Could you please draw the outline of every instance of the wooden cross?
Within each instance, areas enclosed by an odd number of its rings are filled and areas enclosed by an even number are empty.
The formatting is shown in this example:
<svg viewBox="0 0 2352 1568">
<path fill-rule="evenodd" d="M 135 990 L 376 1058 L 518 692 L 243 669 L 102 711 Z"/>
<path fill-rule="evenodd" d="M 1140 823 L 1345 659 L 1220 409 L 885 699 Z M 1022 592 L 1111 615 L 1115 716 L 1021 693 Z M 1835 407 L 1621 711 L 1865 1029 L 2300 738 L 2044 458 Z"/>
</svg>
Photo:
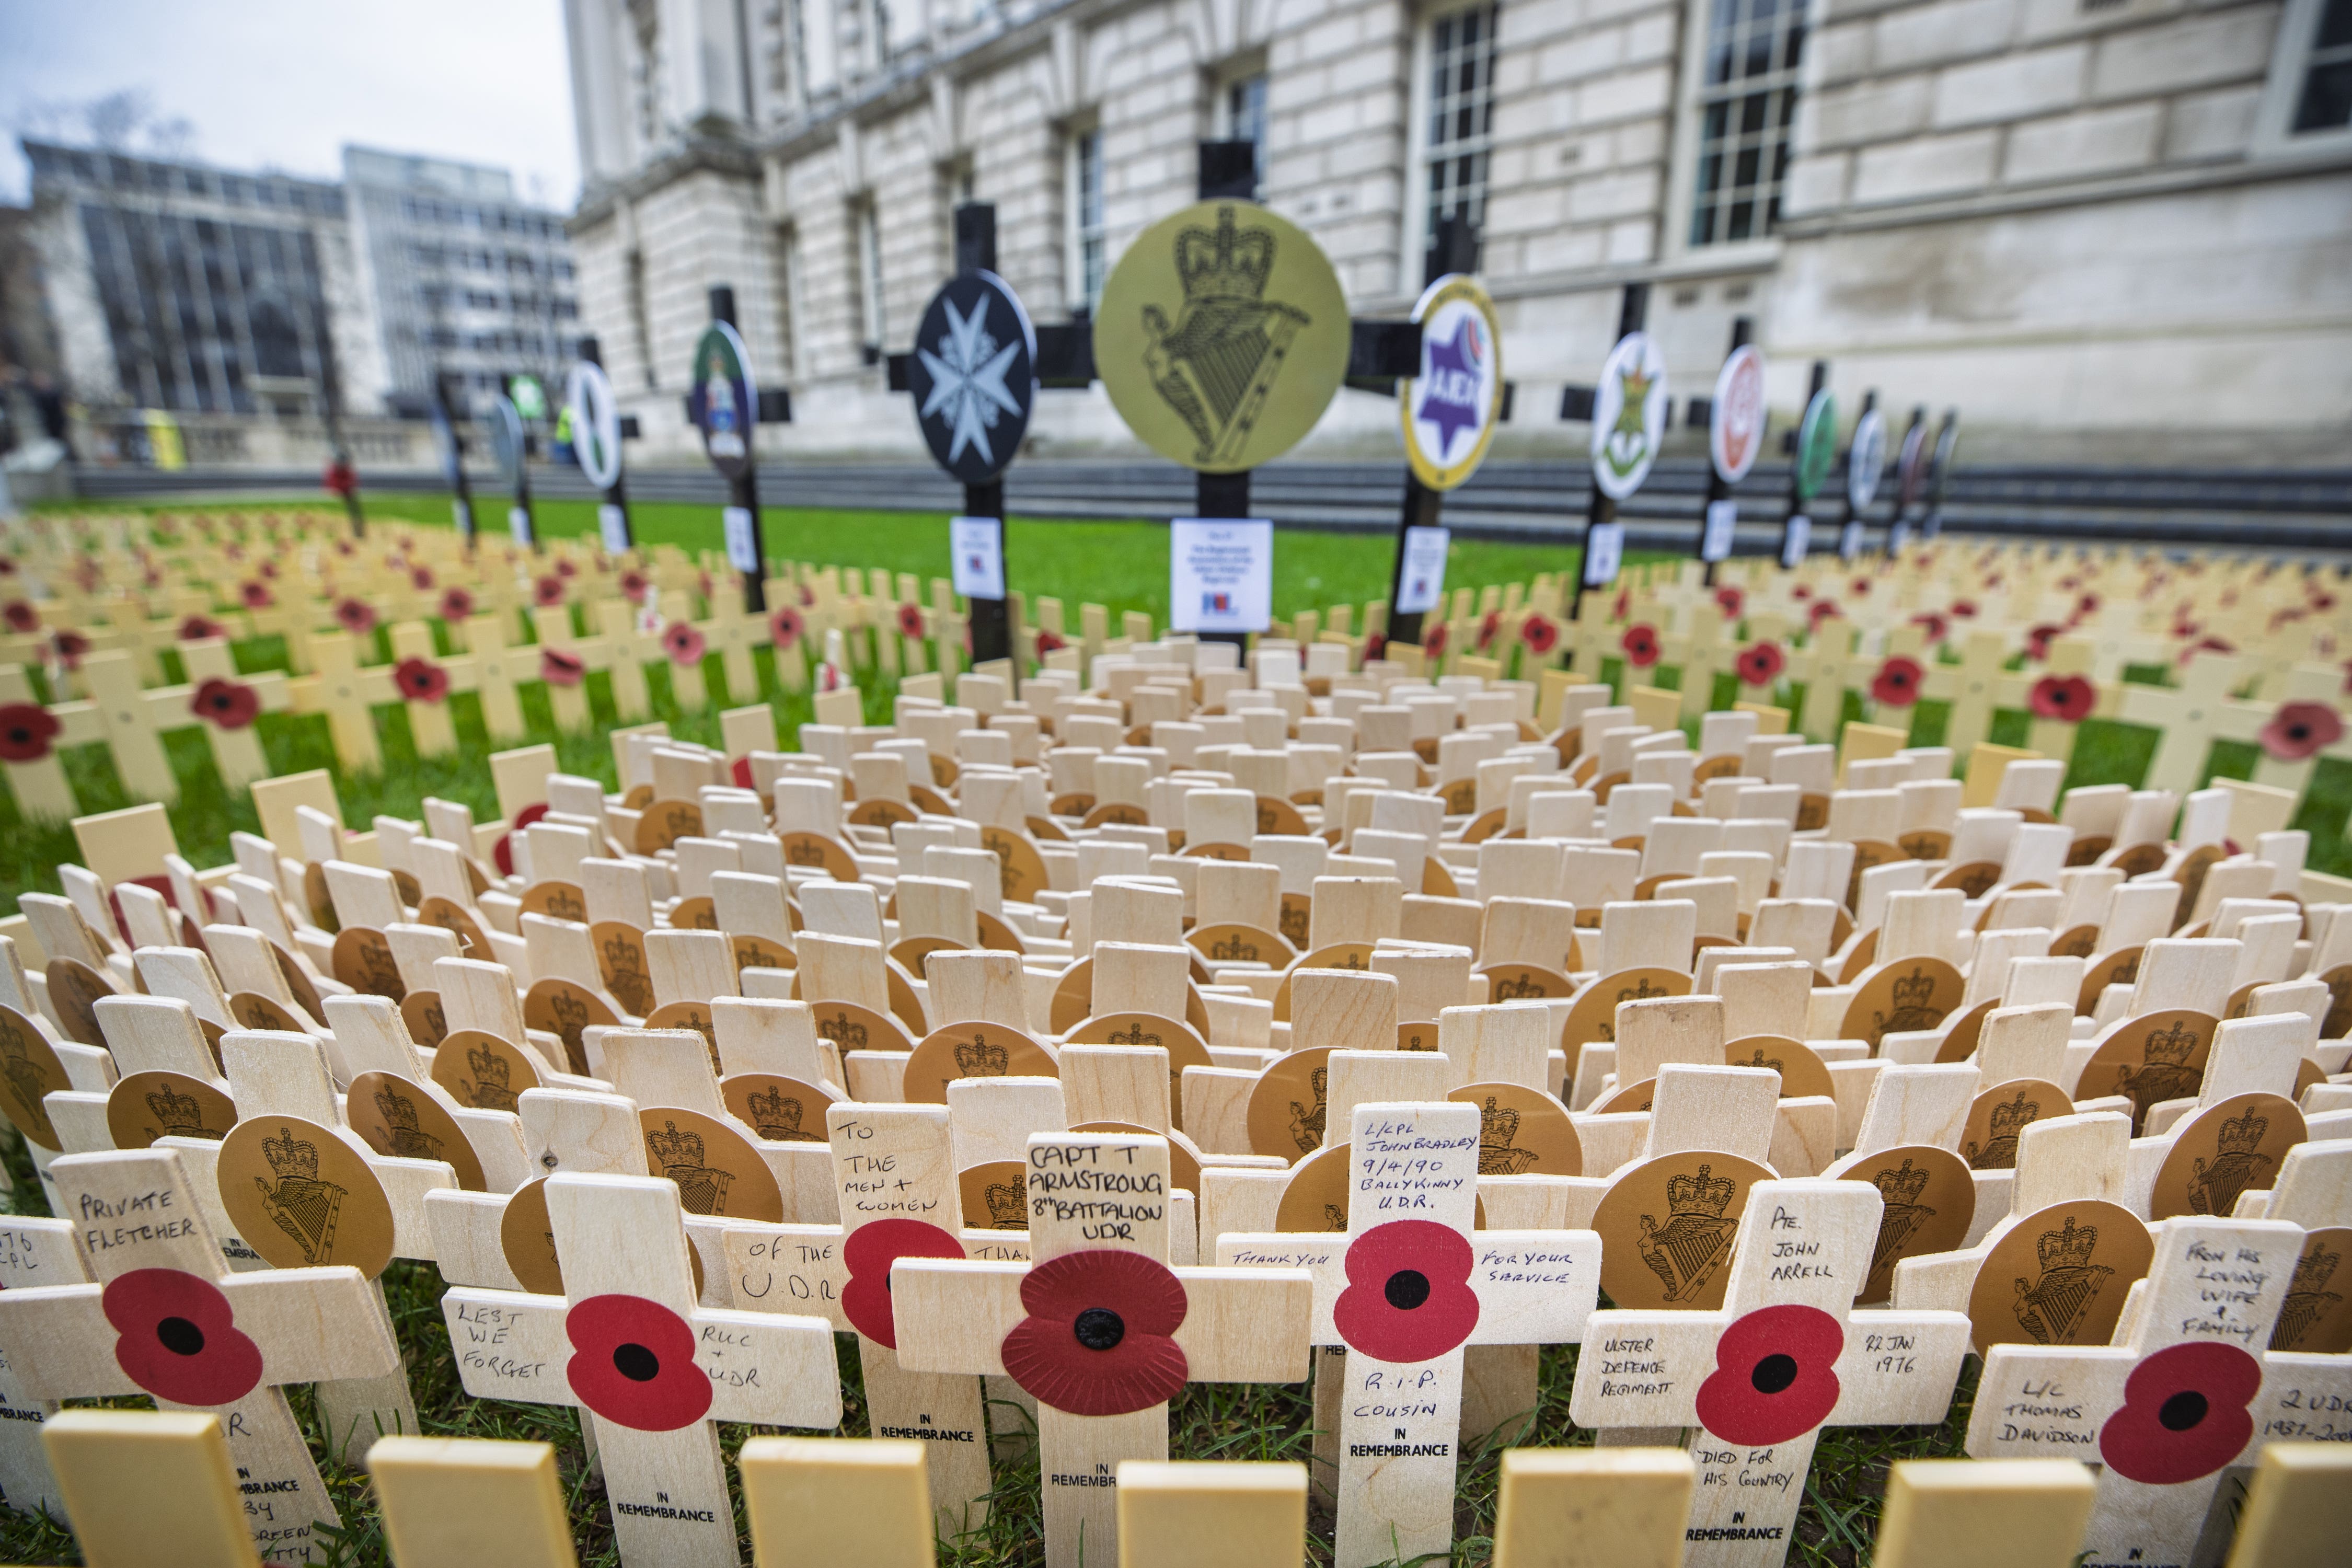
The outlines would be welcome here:
<svg viewBox="0 0 2352 1568">
<path fill-rule="evenodd" d="M 730 1225 L 725 1239 L 734 1297 L 760 1310 L 819 1312 L 841 1331 L 856 1333 L 872 1429 L 877 1436 L 919 1438 L 940 1529 L 950 1535 L 980 1528 L 991 1486 L 989 1442 L 981 1383 L 972 1375 L 910 1371 L 896 1352 L 898 1336 L 887 1282 L 893 1261 L 903 1255 L 1019 1260 L 1029 1257 L 1024 1236 L 964 1227 L 949 1111 L 942 1106 L 835 1103 L 824 1110 L 841 1219 L 839 1225 Z"/>
<path fill-rule="evenodd" d="M 1038 1400 L 1047 1564 L 1058 1568 L 1104 1561 L 1116 1535 L 1117 1468 L 1121 1460 L 1167 1458 L 1168 1402 L 1190 1382 L 1298 1382 L 1305 1376 L 1312 1285 L 1304 1270 L 1170 1267 L 1169 1143 L 1162 1136 L 1125 1133 L 1036 1134 L 1028 1141 L 1029 1263 L 902 1257 L 890 1270 L 900 1363 L 915 1371 L 1006 1375 Z"/>
<path fill-rule="evenodd" d="M 1349 1568 L 1451 1550 L 1465 1346 L 1574 1342 L 1582 1338 L 1599 1291 L 1601 1238 L 1591 1230 L 1474 1230 L 1482 1126 L 1482 1108 L 1467 1104 L 1365 1103 L 1352 1108 L 1348 1227 L 1344 1234 L 1226 1234 L 1216 1241 L 1221 1264 L 1308 1268 L 1314 1279 L 1314 1343 L 1346 1346 L 1339 1433 L 1338 1565 Z"/>
<path fill-rule="evenodd" d="M 273 1563 L 306 1562 L 317 1551 L 316 1525 L 341 1523 L 281 1389 L 284 1384 L 392 1376 L 401 1370 L 398 1348 L 369 1282 L 355 1268 L 330 1267 L 231 1273 L 175 1151 L 150 1150 L 62 1156 L 49 1167 L 97 1283 L 0 1290 L 0 1350 L 27 1398 L 61 1399 L 148 1394 L 165 1408 L 208 1409 L 222 1417 L 247 1500 L 247 1521 L 264 1557 Z"/>
<path fill-rule="evenodd" d="M 1501 1457 L 1493 1568 L 1679 1568 L 1695 1476 L 1692 1458 L 1681 1449 L 1659 1447 L 1507 1449 Z"/>
<path fill-rule="evenodd" d="M 455 1286 L 444 1296 L 443 1308 L 463 1384 L 470 1394 L 528 1403 L 562 1403 L 585 1408 L 604 1471 L 622 1562 L 671 1568 L 738 1568 L 740 1557 L 714 1421 L 830 1428 L 840 1423 L 841 1406 L 830 1326 L 818 1319 L 698 1308 L 677 1187 L 665 1178 L 559 1173 L 547 1179 L 548 1211 L 567 1292 L 559 1298 Z"/>
<path fill-rule="evenodd" d="M 925 1450 L 936 1445 L 908 1439 L 798 1438 L 762 1436 L 745 1441 L 738 1458 L 756 1563 L 763 1568 L 827 1568 L 853 1563 L 862 1568 L 933 1568 L 938 1557 Z"/>
<path fill-rule="evenodd" d="M 1615 1310 L 1595 1312 L 1588 1325 L 1570 1406 L 1576 1424 L 1601 1429 L 1687 1427 L 1699 1474 L 1689 1520 L 1685 1561 L 1696 1568 L 1776 1568 L 1785 1559 L 1819 1431 L 1825 1425 L 1938 1424 L 1946 1414 L 1969 1342 L 1969 1321 L 1960 1313 L 1855 1310 L 1851 1304 L 1870 1271 L 1884 1202 L 1876 1188 L 1859 1182 L 1803 1180 L 1755 1183 L 1738 1232 L 1723 1310 Z M 1722 1200 L 1703 1176 L 1669 1186 L 1675 1213 L 1705 1214 Z"/>
<path fill-rule="evenodd" d="M 2084 1544 L 2094 1563 L 2186 1562 L 2196 1548 L 2223 1470 L 2275 1440 L 2332 1436 L 2352 1405 L 2352 1356 L 2271 1352 L 2268 1342 L 2294 1279 L 2304 1243 L 2303 1227 L 2284 1222 L 2196 1217 L 2172 1219 L 2157 1227 L 2155 1260 L 2109 1346 L 1998 1345 L 1989 1349 L 1965 1446 L 1975 1458 L 1997 1458 L 2063 1451 L 2102 1467 Z"/>
<path fill-rule="evenodd" d="M 186 1568 L 258 1568 L 260 1560 L 247 1516 L 251 1504 L 243 1497 L 221 1417 L 209 1411 L 78 1409 L 53 1415 L 42 1432 L 84 1563 L 94 1568 L 127 1568 L 166 1562 Z"/>
<path fill-rule="evenodd" d="M 2079 1545 L 2093 1501 L 2093 1478 L 2082 1464 L 2067 1458 L 2003 1460 L 1915 1459 L 1896 1461 L 1889 1470 L 1873 1568 L 1937 1568 L 1976 1559 L 1988 1542 L 1997 1542 L 2001 1562 L 2021 1568 L 2072 1568 L 2082 1560 Z"/>
<path fill-rule="evenodd" d="M 393 1558 L 400 1568 L 466 1568 L 476 1563 L 497 1563 L 502 1568 L 576 1568 L 565 1493 L 559 1480 L 554 1447 L 548 1443 L 441 1437 L 397 1436 L 382 1439 L 370 1452 L 365 1461 Z"/>
<path fill-rule="evenodd" d="M 1118 1560 L 1129 1568 L 1185 1568 L 1212 1562 L 1223 1568 L 1292 1568 L 1304 1558 L 1308 1485 L 1307 1466 L 1297 1462 L 1127 1461 L 1117 1467 Z"/>
</svg>

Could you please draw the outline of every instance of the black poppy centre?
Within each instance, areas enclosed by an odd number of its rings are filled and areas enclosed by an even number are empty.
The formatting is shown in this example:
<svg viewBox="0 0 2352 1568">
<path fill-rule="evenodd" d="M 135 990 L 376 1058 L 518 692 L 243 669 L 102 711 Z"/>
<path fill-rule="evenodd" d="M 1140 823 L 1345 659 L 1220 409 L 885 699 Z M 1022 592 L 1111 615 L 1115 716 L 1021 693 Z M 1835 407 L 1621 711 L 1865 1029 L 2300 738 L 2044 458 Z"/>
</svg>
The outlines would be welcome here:
<svg viewBox="0 0 2352 1568">
<path fill-rule="evenodd" d="M 625 1342 L 615 1347 L 612 1353 L 613 1365 L 624 1376 L 636 1383 L 650 1383 L 658 1375 L 661 1369 L 660 1359 L 654 1351 L 643 1344 L 632 1342 Z"/>
<path fill-rule="evenodd" d="M 164 1349 L 183 1357 L 193 1357 L 202 1352 L 206 1342 L 203 1331 L 195 1323 L 183 1317 L 168 1316 L 158 1321 L 155 1337 Z"/>
<path fill-rule="evenodd" d="M 1401 1310 L 1412 1310 L 1423 1305 L 1432 1295 L 1432 1287 L 1427 1276 L 1417 1269 L 1399 1269 L 1389 1277 L 1383 1287 L 1383 1295 L 1389 1305 Z"/>
<path fill-rule="evenodd" d="M 2170 1432 L 2186 1432 L 2199 1426 L 2209 1413 L 2210 1402 L 2203 1394 L 2191 1390 L 2186 1390 L 2175 1394 L 2164 1401 L 2158 1411 L 2158 1424 Z"/>
<path fill-rule="evenodd" d="M 1778 1394 L 1787 1389 L 1795 1382 L 1799 1370 L 1798 1363 L 1791 1355 L 1775 1352 L 1761 1358 L 1752 1370 L 1750 1381 L 1757 1391 L 1768 1394 Z"/>
<path fill-rule="evenodd" d="M 1118 1312 L 1108 1308 L 1087 1308 L 1076 1315 L 1072 1325 L 1074 1336 L 1079 1344 L 1090 1350 L 1103 1352 L 1116 1348 L 1126 1338 L 1127 1324 Z"/>
</svg>

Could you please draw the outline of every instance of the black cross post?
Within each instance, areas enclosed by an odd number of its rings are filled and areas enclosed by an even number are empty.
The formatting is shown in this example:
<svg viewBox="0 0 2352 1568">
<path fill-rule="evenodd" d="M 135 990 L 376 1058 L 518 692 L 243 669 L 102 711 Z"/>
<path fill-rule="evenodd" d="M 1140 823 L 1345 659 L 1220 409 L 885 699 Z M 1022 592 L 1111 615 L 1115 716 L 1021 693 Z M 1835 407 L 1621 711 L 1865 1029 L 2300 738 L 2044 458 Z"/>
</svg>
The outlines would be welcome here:
<svg viewBox="0 0 2352 1568">
<path fill-rule="evenodd" d="M 510 509 L 509 514 L 509 532 L 526 536 L 534 554 L 544 554 L 544 546 L 538 532 L 528 462 L 535 438 L 519 416 L 512 431 L 516 450 Z M 511 409 L 513 376 L 505 378 L 505 405 Z M 493 408 L 493 416 L 499 416 L 499 410 Z"/>
<path fill-rule="evenodd" d="M 1601 489 L 1596 473 L 1590 477 L 1591 493 L 1576 588 L 1569 599 L 1569 619 L 1580 620 L 1581 597 L 1587 588 L 1602 585 L 1586 582 L 1590 555 L 1590 537 L 1594 528 L 1616 521 L 1618 502 Z M 1648 282 L 1630 282 L 1623 286 L 1618 327 L 1611 346 L 1644 329 L 1650 288 Z M 1572 385 L 1564 388 L 1561 413 L 1562 420 L 1592 419 L 1599 389 Z"/>
<path fill-rule="evenodd" d="M 1809 503 L 1801 476 L 1803 463 L 1801 438 L 1803 428 L 1801 416 L 1801 425 L 1785 435 L 1783 446 L 1791 456 L 1790 488 L 1779 557 L 1786 569 L 1801 563 L 1789 562 L 1788 555 L 1797 524 L 1804 521 L 1808 534 L 1806 555 L 1811 553 Z M 1805 407 L 1808 411 L 1825 386 L 1829 370 L 1828 361 L 1817 359 L 1811 363 Z"/>
<path fill-rule="evenodd" d="M 600 536 L 604 531 L 604 521 L 608 516 L 617 517 L 619 544 L 614 547 L 609 538 L 604 541 L 608 547 L 623 551 L 635 548 L 634 530 L 625 490 L 625 465 L 616 468 L 614 481 L 601 491 L 599 514 Z M 600 342 L 596 337 L 587 336 L 579 340 L 578 353 L 581 359 L 602 369 Z M 635 433 L 635 416 L 625 416 L 619 420 L 624 438 Z M 575 429 L 574 439 L 576 445 L 580 433 Z M 610 514 L 604 508 L 614 509 Z"/>
<path fill-rule="evenodd" d="M 766 562 L 763 530 L 758 497 L 756 449 L 751 435 L 758 422 L 768 422 L 780 405 L 782 422 L 790 422 L 789 397 L 753 386 L 754 410 L 746 410 L 746 461 L 740 473 L 730 477 L 729 510 L 747 513 L 754 567 L 740 570 L 747 613 L 764 615 L 766 609 L 764 582 Z M 709 293 L 710 319 L 735 328 L 737 324 L 734 291 L 730 285 L 711 286 Z"/>
<path fill-rule="evenodd" d="M 1227 200 L 1255 201 L 1257 181 L 1255 143 L 1248 141 L 1202 142 L 1199 146 L 1197 197 L 1201 201 Z M 1229 473 L 1197 472 L 1195 515 L 1203 518 L 1239 519 L 1250 516 L 1251 469 Z M 1228 643 L 1245 649 L 1249 634 L 1234 632 L 1204 632 L 1198 634 L 1202 641 Z"/>
<path fill-rule="evenodd" d="M 1422 638 L 1423 612 L 1402 613 L 1397 608 L 1403 592 L 1411 529 L 1439 526 L 1444 493 L 1425 487 L 1408 463 L 1396 544 L 1385 641 L 1418 646 Z M 1466 215 L 1456 213 L 1440 217 L 1434 240 L 1425 254 L 1423 289 L 1449 274 L 1475 271 L 1479 240 L 1475 226 Z"/>
<path fill-rule="evenodd" d="M 1957 437 L 1958 411 L 1948 408 L 1939 426 L 1935 456 L 1932 461 L 1926 512 L 1922 526 L 1922 538 L 1928 540 L 1937 539 L 1941 532 L 1943 510 L 1950 474 L 1951 460 Z"/>
<path fill-rule="evenodd" d="M 1707 465 L 1708 483 L 1703 506 L 1698 554 L 1705 564 L 1703 583 L 1711 588 L 1717 584 L 1719 562 L 1706 557 L 1706 538 L 1717 504 L 1731 500 L 1733 486 L 1715 466 L 1711 423 L 1717 413 L 1710 397 L 1689 399 L 1686 423 L 1709 432 Z M 1744 315 L 1734 318 L 1727 358 L 1753 341 L 1753 319 Z"/>
<path fill-rule="evenodd" d="M 954 209 L 956 269 L 959 274 L 996 269 L 996 232 L 994 205 L 987 203 L 963 203 Z M 1009 609 L 1010 560 L 1004 565 L 1007 598 L 968 600 L 972 658 L 976 664 L 1013 657 Z M 964 516 L 998 519 L 1000 556 L 1004 553 L 1004 487 L 1001 477 L 964 487 Z"/>
<path fill-rule="evenodd" d="M 465 469 L 463 443 L 457 430 L 448 394 L 447 378 L 451 373 L 436 372 L 432 384 L 433 405 L 440 426 L 446 431 L 449 448 L 447 457 L 448 477 L 452 487 L 453 516 L 469 553 L 476 548 L 478 527 L 474 517 L 469 481 Z"/>
</svg>

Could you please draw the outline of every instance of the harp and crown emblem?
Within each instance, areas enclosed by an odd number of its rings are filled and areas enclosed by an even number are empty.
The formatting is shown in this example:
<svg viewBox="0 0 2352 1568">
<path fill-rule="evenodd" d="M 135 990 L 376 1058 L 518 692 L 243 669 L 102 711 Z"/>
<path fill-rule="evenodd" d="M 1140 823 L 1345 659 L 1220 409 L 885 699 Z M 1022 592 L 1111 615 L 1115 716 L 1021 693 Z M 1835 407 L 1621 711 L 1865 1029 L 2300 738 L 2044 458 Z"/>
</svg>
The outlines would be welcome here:
<svg viewBox="0 0 2352 1568">
<path fill-rule="evenodd" d="M 1174 261 L 1184 298 L 1172 326 L 1159 305 L 1144 305 L 1145 362 L 1154 387 L 1165 403 L 1181 417 L 1196 440 L 1194 460 L 1204 467 L 1234 459 L 1246 444 L 1297 335 L 1313 318 L 1289 304 L 1264 299 L 1278 247 L 1272 229 L 1239 225 L 1234 205 L 1221 205 L 1214 230 L 1188 226 L 1177 237 Z"/>
<path fill-rule="evenodd" d="M 1328 1114 L 1328 1068 L 1317 1068 L 1310 1072 L 1311 1106 L 1304 1106 L 1296 1100 L 1289 1101 L 1291 1114 L 1288 1130 L 1302 1155 L 1315 1152 L 1322 1146 Z"/>
<path fill-rule="evenodd" d="M 1919 1204 L 1931 1178 L 1928 1170 L 1916 1168 L 1911 1159 L 1906 1157 L 1899 1167 L 1884 1167 L 1870 1178 L 1884 1198 L 1881 1225 L 1874 1243 L 1871 1268 L 1871 1281 L 1874 1286 L 1883 1283 L 1880 1277 L 1902 1257 L 1904 1246 L 1936 1211 Z"/>
<path fill-rule="evenodd" d="M 202 1106 L 194 1096 L 179 1093 L 168 1083 L 145 1095 L 145 1101 L 161 1128 L 161 1135 L 195 1138 L 220 1141 L 226 1132 L 208 1130 L 202 1123 Z"/>
<path fill-rule="evenodd" d="M 2327 1311 L 2342 1300 L 2341 1294 L 2326 1290 L 2341 1260 L 2341 1254 L 2315 1245 L 2297 1263 L 2269 1346 L 2272 1350 L 2294 1352 L 2304 1335 Z"/>
<path fill-rule="evenodd" d="M 1961 1151 L 1972 1170 L 2014 1169 L 2018 1138 L 2023 1129 L 2040 1117 L 2040 1102 L 2027 1099 L 2027 1091 L 2021 1088 L 2011 1101 L 1994 1105 L 1990 1115 L 1990 1139 L 1982 1145 L 1970 1139 Z"/>
<path fill-rule="evenodd" d="M 439 1160 L 442 1141 L 423 1132 L 413 1097 L 399 1093 L 388 1080 L 376 1087 L 372 1098 L 384 1122 L 391 1149 L 387 1152 L 394 1157 Z"/>
<path fill-rule="evenodd" d="M 645 1135 L 650 1159 L 655 1170 L 678 1185 L 682 1206 L 689 1213 L 723 1215 L 728 1189 L 734 1173 L 706 1165 L 706 1143 L 699 1132 L 677 1130 L 674 1121 L 666 1120 L 662 1131 L 647 1131 Z"/>
<path fill-rule="evenodd" d="M 960 1077 L 1000 1077 L 1009 1075 L 1009 1054 L 1004 1047 L 988 1041 L 984 1036 L 976 1032 L 969 1043 L 959 1043 L 952 1048 Z"/>
<path fill-rule="evenodd" d="M 1526 1173 L 1538 1159 L 1533 1151 L 1512 1147 L 1522 1119 L 1517 1110 L 1499 1105 L 1496 1096 L 1486 1097 L 1481 1112 L 1480 1175 L 1517 1175 Z"/>
<path fill-rule="evenodd" d="M 804 1110 L 801 1099 L 786 1095 L 781 1087 L 772 1085 L 764 1091 L 755 1091 L 747 1097 L 747 1107 L 752 1125 L 761 1138 L 771 1142 L 821 1142 L 825 1141 L 815 1132 L 803 1129 Z"/>
<path fill-rule="evenodd" d="M 319 1152 L 315 1143 L 298 1138 L 289 1128 L 281 1125 L 278 1137 L 264 1139 L 261 1151 L 275 1177 L 274 1182 L 253 1178 L 269 1219 L 299 1247 L 307 1265 L 317 1266 L 331 1262 L 341 1204 L 348 1190 L 337 1184 L 318 1179 Z"/>
<path fill-rule="evenodd" d="M 1738 1191 L 1734 1179 L 1713 1177 L 1711 1165 L 1702 1164 L 1696 1173 L 1681 1173 L 1670 1178 L 1665 1188 L 1670 1216 L 1662 1227 L 1652 1215 L 1640 1215 L 1641 1235 L 1635 1245 L 1644 1262 L 1665 1286 L 1664 1299 L 1671 1301 L 1694 1300 L 1728 1258 L 1737 1231 L 1737 1221 L 1724 1217 L 1724 1212 Z"/>
<path fill-rule="evenodd" d="M 516 1092 L 510 1086 L 511 1064 L 500 1053 L 484 1047 L 468 1047 L 466 1058 L 473 1079 L 473 1100 L 476 1108 L 511 1111 L 517 1110 Z"/>
<path fill-rule="evenodd" d="M 2012 1314 L 2037 1343 L 2071 1345 L 2088 1321 L 2090 1309 L 2114 1271 L 2093 1262 L 2100 1235 L 2095 1226 L 2079 1226 L 2070 1215 L 2060 1230 L 2044 1231 L 2035 1240 L 2041 1277 L 2030 1287 L 2022 1277 L 2013 1279 Z"/>
<path fill-rule="evenodd" d="M 2233 1212 L 2240 1194 L 2251 1187 L 2274 1162 L 2258 1151 L 2269 1129 L 2269 1120 L 2250 1108 L 2242 1116 L 2224 1121 L 2219 1132 L 2217 1155 L 2210 1165 L 2201 1156 L 2193 1158 L 2193 1174 L 2187 1185 L 2187 1194 L 2197 1213 L 2227 1216 Z"/>
<path fill-rule="evenodd" d="M 2183 1021 L 2175 1020 L 2168 1028 L 2149 1033 L 2142 1042 L 2142 1064 L 2137 1068 L 2127 1063 L 2117 1069 L 2117 1090 L 2135 1101 L 2134 1131 L 2144 1128 L 2147 1113 L 2158 1103 L 2195 1094 L 2202 1079 L 2202 1069 L 2188 1065 L 2200 1043 L 2200 1037 Z"/>
</svg>

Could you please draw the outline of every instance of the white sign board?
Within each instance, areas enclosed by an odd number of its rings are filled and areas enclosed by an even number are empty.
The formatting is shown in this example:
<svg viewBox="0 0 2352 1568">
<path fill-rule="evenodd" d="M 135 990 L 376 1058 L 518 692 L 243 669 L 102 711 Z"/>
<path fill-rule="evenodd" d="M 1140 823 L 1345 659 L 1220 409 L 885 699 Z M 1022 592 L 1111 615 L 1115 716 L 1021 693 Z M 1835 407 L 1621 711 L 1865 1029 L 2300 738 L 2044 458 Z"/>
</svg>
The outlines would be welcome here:
<svg viewBox="0 0 2352 1568">
<path fill-rule="evenodd" d="M 531 513 L 528 508 L 518 505 L 510 508 L 508 516 L 510 535 L 517 542 L 527 543 L 534 542 Z"/>
<path fill-rule="evenodd" d="M 1173 630 L 1197 632 L 1260 632 L 1271 623 L 1273 533 L 1271 521 L 1181 518 L 1171 521 L 1170 626 Z"/>
<path fill-rule="evenodd" d="M 1003 600 L 1005 596 L 1003 549 L 1003 521 L 1000 518 L 959 516 L 950 520 L 952 582 L 955 592 L 971 599 Z"/>
<path fill-rule="evenodd" d="M 1843 526 L 1841 531 L 1838 552 L 1842 560 L 1851 561 L 1861 552 L 1864 535 L 1864 525 L 1859 520 L 1850 520 Z"/>
<path fill-rule="evenodd" d="M 1728 558 L 1732 552 L 1738 519 L 1737 500 L 1727 499 L 1707 503 L 1699 558 L 1705 563 L 1717 563 Z"/>
<path fill-rule="evenodd" d="M 723 519 L 726 552 L 730 564 L 740 573 L 754 573 L 763 570 L 754 541 L 753 518 L 749 509 L 738 507 L 724 508 Z"/>
<path fill-rule="evenodd" d="M 1811 550 L 1811 519 L 1803 513 L 1797 513 L 1787 519 L 1780 553 L 1780 563 L 1784 569 L 1794 570 L 1803 563 Z"/>
<path fill-rule="evenodd" d="M 631 548 L 625 510 L 619 504 L 603 503 L 598 508 L 600 534 L 606 549 L 618 554 Z"/>
<path fill-rule="evenodd" d="M 1405 531 L 1402 565 L 1399 577 L 1394 611 L 1399 614 L 1423 614 L 1437 607 L 1443 597 L 1451 531 L 1442 526 L 1408 526 Z"/>
<path fill-rule="evenodd" d="M 1581 586 L 1588 589 L 1606 586 L 1615 581 L 1621 567 L 1623 546 L 1623 525 L 1618 521 L 1589 525 L 1585 536 Z"/>
</svg>

